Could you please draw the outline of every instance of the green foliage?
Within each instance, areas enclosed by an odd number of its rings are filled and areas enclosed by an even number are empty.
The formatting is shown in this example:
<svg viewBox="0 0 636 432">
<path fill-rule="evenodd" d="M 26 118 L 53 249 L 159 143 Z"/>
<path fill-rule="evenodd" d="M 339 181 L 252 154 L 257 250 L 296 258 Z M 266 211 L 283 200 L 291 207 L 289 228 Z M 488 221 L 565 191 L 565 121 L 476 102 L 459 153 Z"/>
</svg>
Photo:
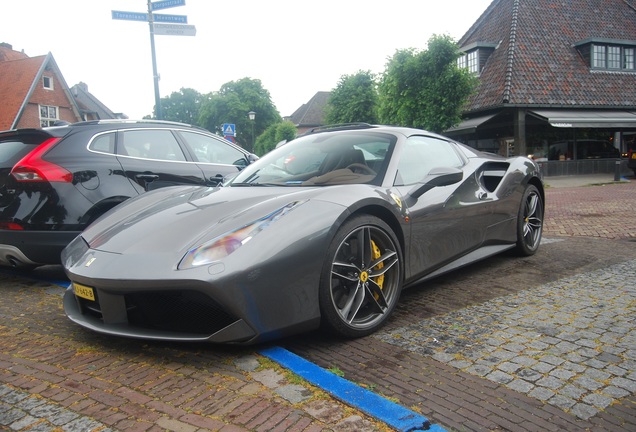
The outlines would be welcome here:
<svg viewBox="0 0 636 432">
<path fill-rule="evenodd" d="M 378 97 L 375 80 L 375 76 L 369 71 L 359 71 L 353 75 L 343 75 L 334 90 L 332 90 L 326 115 L 326 124 L 358 122 L 377 123 L 378 118 L 377 113 Z"/>
<path fill-rule="evenodd" d="M 290 141 L 296 138 L 297 131 L 296 127 L 293 122 L 288 121 L 284 121 L 277 126 L 275 138 L 276 144 L 284 140 L 286 141 Z"/>
<path fill-rule="evenodd" d="M 284 121 L 280 123 L 273 124 L 266 129 L 262 134 L 258 136 L 253 152 L 260 156 L 274 149 L 279 142 L 284 141 L 292 141 L 296 136 L 297 130 L 294 124 L 288 121 Z"/>
<path fill-rule="evenodd" d="M 385 72 L 379 84 L 379 116 L 382 123 L 422 128 L 435 132 L 442 132 L 460 122 L 462 110 L 476 83 L 476 78 L 466 70 L 457 67 L 456 62 L 458 51 L 455 42 L 448 36 L 435 35 L 428 41 L 428 50 L 418 51 L 414 49 L 398 50 L 387 64 Z"/>
<path fill-rule="evenodd" d="M 198 124 L 211 131 L 222 134 L 221 128 L 224 123 L 236 124 L 236 142 L 251 152 L 256 137 L 265 131 L 271 124 L 280 122 L 281 118 L 272 101 L 269 92 L 263 88 L 260 79 L 243 78 L 237 81 L 232 81 L 224 84 L 218 92 L 210 93 L 202 104 L 199 114 Z M 251 110 L 257 113 L 253 121 L 249 119 L 248 114 Z"/>
<path fill-rule="evenodd" d="M 327 369 L 327 370 L 332 373 L 340 377 L 344 377 L 345 375 L 345 373 L 340 369 L 336 366 L 333 366 Z"/>
<path fill-rule="evenodd" d="M 162 119 L 190 124 L 197 124 L 199 116 L 199 110 L 204 96 L 195 90 L 190 88 L 181 88 L 179 92 L 174 92 L 169 96 L 161 99 L 162 115 Z"/>
</svg>

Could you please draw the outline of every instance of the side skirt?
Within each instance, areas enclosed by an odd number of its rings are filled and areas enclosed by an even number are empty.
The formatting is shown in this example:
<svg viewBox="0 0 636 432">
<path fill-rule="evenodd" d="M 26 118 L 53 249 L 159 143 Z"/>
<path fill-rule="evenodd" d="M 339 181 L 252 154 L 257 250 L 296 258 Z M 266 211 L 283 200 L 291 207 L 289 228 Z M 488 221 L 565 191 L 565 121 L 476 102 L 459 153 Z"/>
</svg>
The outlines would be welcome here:
<svg viewBox="0 0 636 432">
<path fill-rule="evenodd" d="M 473 263 L 498 254 L 515 247 L 515 244 L 507 244 L 505 245 L 494 245 L 481 247 L 438 269 L 413 282 L 408 284 L 408 286 L 412 286 L 436 277 Z"/>
</svg>

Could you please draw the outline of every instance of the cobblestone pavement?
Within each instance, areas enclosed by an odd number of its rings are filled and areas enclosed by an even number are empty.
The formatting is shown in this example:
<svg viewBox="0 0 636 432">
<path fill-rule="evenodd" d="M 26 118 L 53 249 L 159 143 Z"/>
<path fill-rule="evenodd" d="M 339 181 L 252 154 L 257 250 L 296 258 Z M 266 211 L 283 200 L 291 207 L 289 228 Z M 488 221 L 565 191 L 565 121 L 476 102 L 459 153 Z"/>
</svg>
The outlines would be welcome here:
<svg viewBox="0 0 636 432">
<path fill-rule="evenodd" d="M 626 183 L 610 184 L 577 188 L 547 188 L 547 205 L 545 225 L 545 236 L 583 236 L 613 239 L 636 239 L 636 227 L 633 223 L 635 219 L 634 197 L 636 190 L 636 180 Z"/>
</svg>

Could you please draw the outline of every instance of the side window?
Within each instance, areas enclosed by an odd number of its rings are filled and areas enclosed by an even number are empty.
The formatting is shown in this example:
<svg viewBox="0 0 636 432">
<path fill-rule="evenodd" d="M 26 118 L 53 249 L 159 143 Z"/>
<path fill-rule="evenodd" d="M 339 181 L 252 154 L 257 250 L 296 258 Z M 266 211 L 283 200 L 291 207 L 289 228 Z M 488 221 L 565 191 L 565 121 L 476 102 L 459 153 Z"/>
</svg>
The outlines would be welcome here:
<svg viewBox="0 0 636 432">
<path fill-rule="evenodd" d="M 406 142 L 398 165 L 398 171 L 395 183 L 396 186 L 414 184 L 423 180 L 432 169 L 440 167 L 452 167 L 459 168 L 463 165 L 463 161 L 455 149 L 453 144 L 436 138 L 421 136 L 410 137 Z"/>
<path fill-rule="evenodd" d="M 89 150 L 105 153 L 114 154 L 115 152 L 115 140 L 116 134 L 113 132 L 109 133 L 103 134 L 97 136 L 93 138 L 89 145 Z"/>
<path fill-rule="evenodd" d="M 180 131 L 181 134 L 185 140 L 196 162 L 232 165 L 246 166 L 247 162 L 243 153 L 229 144 L 224 143 L 221 139 L 216 139 L 202 134 L 191 132 L 186 132 Z"/>
<path fill-rule="evenodd" d="M 170 161 L 185 161 L 186 159 L 176 139 L 170 130 L 149 130 L 142 129 L 122 131 L 122 142 L 118 145 L 117 154 L 141 158 Z"/>
</svg>

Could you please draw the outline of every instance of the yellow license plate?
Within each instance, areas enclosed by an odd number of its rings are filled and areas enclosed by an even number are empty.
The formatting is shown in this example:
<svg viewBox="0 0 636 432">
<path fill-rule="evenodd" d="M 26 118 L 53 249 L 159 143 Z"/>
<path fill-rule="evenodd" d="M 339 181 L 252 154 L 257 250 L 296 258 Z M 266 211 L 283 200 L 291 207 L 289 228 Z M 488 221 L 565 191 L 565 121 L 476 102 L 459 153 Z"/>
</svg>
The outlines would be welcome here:
<svg viewBox="0 0 636 432">
<path fill-rule="evenodd" d="M 633 152 L 631 157 L 632 159 L 636 159 L 636 152 Z"/>
<path fill-rule="evenodd" d="M 82 298 L 93 301 L 95 301 L 95 294 L 93 288 L 79 284 L 75 283 L 73 283 L 73 290 L 75 295 Z"/>
</svg>

